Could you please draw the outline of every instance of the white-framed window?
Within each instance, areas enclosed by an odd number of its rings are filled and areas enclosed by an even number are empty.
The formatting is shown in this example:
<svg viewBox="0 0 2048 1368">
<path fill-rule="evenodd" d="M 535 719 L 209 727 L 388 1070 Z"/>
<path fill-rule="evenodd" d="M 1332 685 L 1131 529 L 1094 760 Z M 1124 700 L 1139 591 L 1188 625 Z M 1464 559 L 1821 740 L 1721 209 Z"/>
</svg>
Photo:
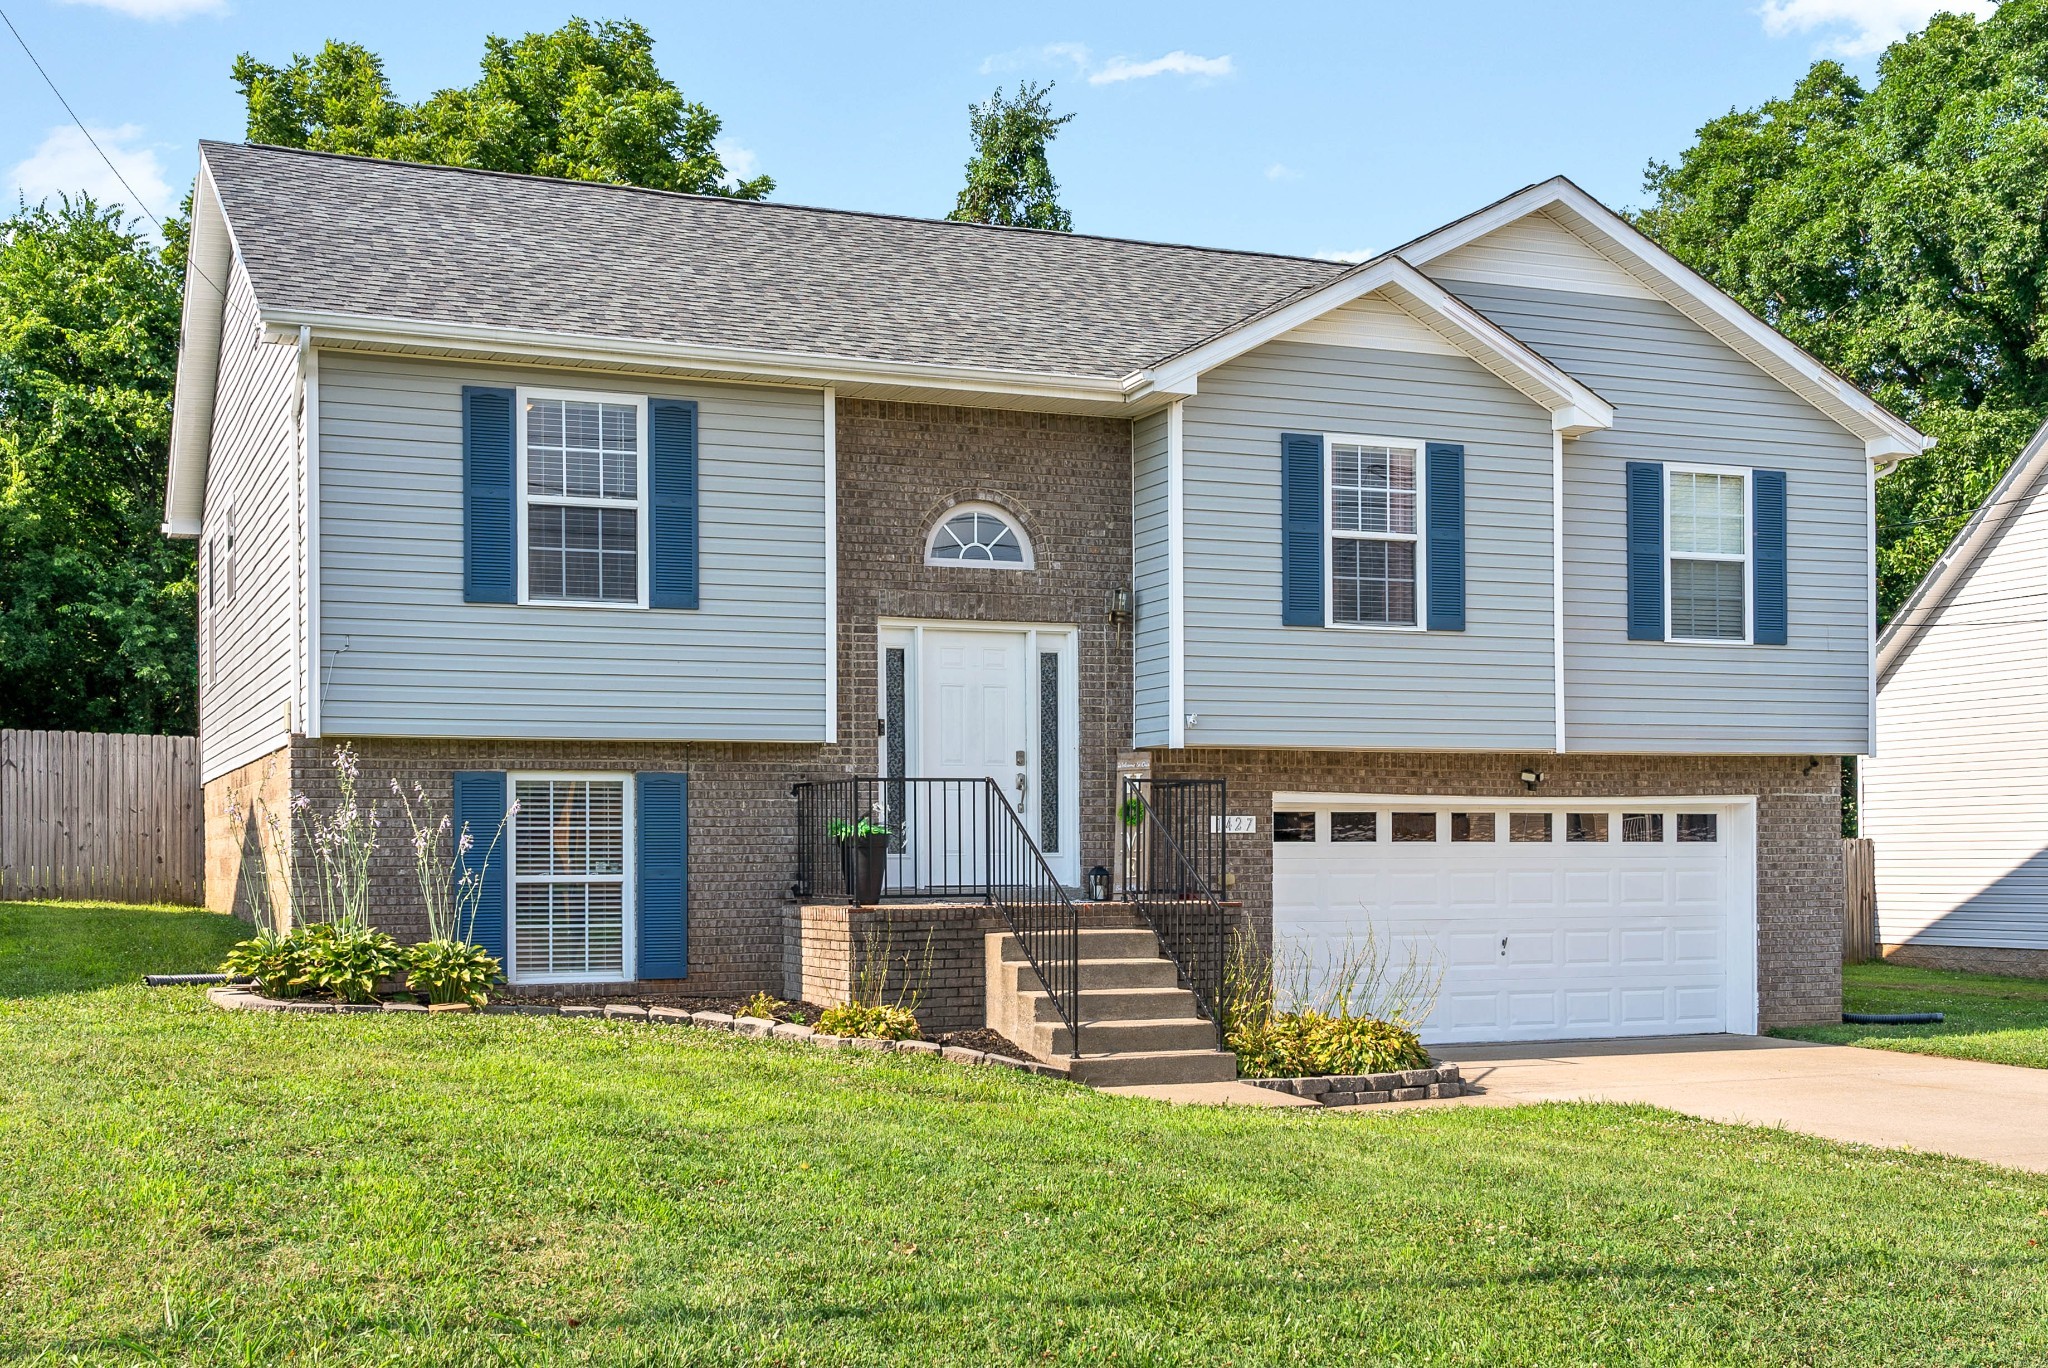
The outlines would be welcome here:
<svg viewBox="0 0 2048 1368">
<path fill-rule="evenodd" d="M 646 400 L 637 396 L 521 388 L 518 392 L 517 480 L 519 488 L 520 597 L 522 603 L 560 602 L 643 608 L 647 602 Z"/>
<path fill-rule="evenodd" d="M 928 535 L 925 560 L 927 565 L 1020 569 L 1030 569 L 1033 565 L 1032 548 L 1027 534 L 1011 515 L 990 503 L 962 503 L 948 509 Z"/>
<path fill-rule="evenodd" d="M 1326 435 L 1326 538 L 1329 554 L 1328 626 L 1419 629 L 1425 568 L 1419 552 L 1419 531 L 1423 519 L 1422 441 Z"/>
<path fill-rule="evenodd" d="M 1738 467 L 1666 466 L 1666 547 L 1667 637 L 1672 640 L 1746 642 L 1750 636 L 1751 558 L 1749 471 Z"/>
<path fill-rule="evenodd" d="M 517 811 L 508 826 L 511 909 L 508 974 L 513 981 L 527 983 L 630 980 L 634 975 L 632 776 L 627 774 L 513 773 L 509 780 Z"/>
</svg>

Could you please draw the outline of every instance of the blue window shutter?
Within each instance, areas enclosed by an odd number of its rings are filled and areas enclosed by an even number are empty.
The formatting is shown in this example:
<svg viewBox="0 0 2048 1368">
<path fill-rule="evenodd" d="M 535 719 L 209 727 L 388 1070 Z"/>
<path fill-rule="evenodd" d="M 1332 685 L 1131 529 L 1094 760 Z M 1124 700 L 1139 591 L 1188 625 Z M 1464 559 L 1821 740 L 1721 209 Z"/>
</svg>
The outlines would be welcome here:
<svg viewBox="0 0 2048 1368">
<path fill-rule="evenodd" d="M 467 932 L 467 939 L 505 963 L 507 956 L 507 928 L 509 835 L 500 833 L 507 814 L 507 773 L 500 771 L 457 771 L 453 776 L 452 825 L 458 851 L 454 872 L 458 889 L 463 875 L 472 870 L 481 870 L 481 890 L 472 927 L 456 929 Z M 460 839 L 466 826 L 471 842 L 468 852 L 460 852 Z"/>
<path fill-rule="evenodd" d="M 515 409 L 517 396 L 513 389 L 465 386 L 462 391 L 464 462 L 464 596 L 466 602 L 516 603 Z"/>
<path fill-rule="evenodd" d="M 1664 494 L 1664 468 L 1661 463 L 1629 462 L 1626 466 L 1627 510 L 1626 516 L 1627 598 L 1627 635 L 1630 640 L 1662 641 L 1665 637 Z"/>
<path fill-rule="evenodd" d="M 699 605 L 698 552 L 698 407 L 695 402 L 656 397 L 649 404 L 650 571 L 649 603 L 653 608 L 696 609 Z"/>
<path fill-rule="evenodd" d="M 1281 435 L 1282 569 L 1283 625 L 1324 627 L 1324 449 L 1322 436 L 1289 433 Z"/>
<path fill-rule="evenodd" d="M 1788 629 L 1787 572 L 1786 477 L 1784 471 L 1753 471 L 1753 642 L 1762 645 L 1786 645 Z"/>
<path fill-rule="evenodd" d="M 681 773 L 640 773 L 636 783 L 637 855 L 636 873 L 637 977 L 643 979 L 680 979 L 687 976 L 687 778 Z"/>
<path fill-rule="evenodd" d="M 1425 445 L 1426 510 L 1427 629 L 1433 631 L 1465 631 L 1466 578 L 1465 573 L 1465 448 L 1458 444 L 1432 442 Z"/>
</svg>

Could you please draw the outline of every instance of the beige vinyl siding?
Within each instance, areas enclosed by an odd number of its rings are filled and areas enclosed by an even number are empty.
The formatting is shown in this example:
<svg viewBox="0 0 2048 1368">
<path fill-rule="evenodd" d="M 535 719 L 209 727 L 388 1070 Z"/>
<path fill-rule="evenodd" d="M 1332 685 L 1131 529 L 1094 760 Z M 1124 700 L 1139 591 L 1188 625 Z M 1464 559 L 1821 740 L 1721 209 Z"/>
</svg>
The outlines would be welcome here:
<svg viewBox="0 0 2048 1368">
<path fill-rule="evenodd" d="M 297 591 L 296 347 L 262 342 L 250 282 L 237 258 L 230 270 L 208 464 L 203 525 L 198 550 L 202 579 L 199 629 L 201 657 L 200 720 L 202 777 L 209 780 L 286 745 L 290 734 Z M 232 605 L 225 603 L 226 528 L 231 507 L 235 526 L 235 590 Z M 224 581 L 215 584 L 209 576 L 209 559 Z"/>
<path fill-rule="evenodd" d="M 1879 938 L 1884 941 L 2048 950 L 2048 707 L 2043 706 L 2043 678 L 2048 668 L 2048 503 L 2038 481 L 2031 490 L 2007 492 L 2026 499 L 1943 605 L 1920 613 L 1925 629 L 1879 686 L 1878 751 L 1863 770 L 1862 829 L 1875 842 Z"/>
<path fill-rule="evenodd" d="M 1861 442 L 1662 301 L 1445 278 L 1446 288 L 1616 405 L 1615 427 L 1566 442 L 1566 735 L 1569 749 L 1612 752 L 1861 754 L 1869 749 L 1869 661 L 1868 466 Z M 1775 646 L 1631 642 L 1626 635 L 1625 463 L 1632 460 L 1705 463 L 1787 472 L 1788 645 Z"/>
<path fill-rule="evenodd" d="M 1552 742 L 1551 440 L 1547 413 L 1467 357 L 1311 344 L 1281 340 L 1202 375 L 1200 394 L 1185 401 L 1186 659 L 1189 746 L 1511 750 L 1547 748 Z M 1286 431 L 1451 441 L 1466 446 L 1467 630 L 1458 633 L 1285 627 L 1281 626 L 1280 439 Z"/>
<path fill-rule="evenodd" d="M 1134 746 L 1164 746 L 1170 741 L 1170 686 L 1169 539 L 1169 418 L 1165 410 L 1136 420 L 1133 425 L 1133 590 Z"/>
<path fill-rule="evenodd" d="M 826 721 L 824 409 L 817 391 L 649 382 L 627 376 L 528 371 L 327 352 L 320 373 L 321 512 L 320 560 L 323 729 L 327 734 L 817 742 Z M 525 385 L 690 398 L 699 402 L 700 602 L 698 611 L 464 603 L 460 390 L 474 384 Z"/>
</svg>

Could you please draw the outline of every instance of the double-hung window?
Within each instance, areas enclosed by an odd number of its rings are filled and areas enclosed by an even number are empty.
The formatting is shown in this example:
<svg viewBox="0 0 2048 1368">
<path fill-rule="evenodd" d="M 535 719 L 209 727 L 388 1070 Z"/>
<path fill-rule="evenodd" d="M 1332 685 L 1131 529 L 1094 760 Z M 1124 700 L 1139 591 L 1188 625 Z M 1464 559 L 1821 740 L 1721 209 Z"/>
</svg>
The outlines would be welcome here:
<svg viewBox="0 0 2048 1368">
<path fill-rule="evenodd" d="M 513 775 L 512 789 L 518 808 L 511 824 L 512 924 L 510 972 L 521 982 L 630 979 L 630 973 L 629 776 Z"/>
<path fill-rule="evenodd" d="M 1421 443 L 1335 438 L 1329 440 L 1328 530 L 1331 568 L 1330 623 L 1339 626 L 1417 626 L 1420 589 L 1417 536 L 1421 513 L 1417 476 L 1421 453 Z"/>
<path fill-rule="evenodd" d="M 644 490 L 645 402 L 636 398 L 521 391 L 520 444 L 525 599 L 529 602 L 562 601 L 634 606 L 646 603 Z"/>
<path fill-rule="evenodd" d="M 1746 641 L 1749 635 L 1750 549 L 1748 472 L 1667 466 L 1667 546 L 1669 597 L 1669 634 L 1672 639 Z"/>
</svg>

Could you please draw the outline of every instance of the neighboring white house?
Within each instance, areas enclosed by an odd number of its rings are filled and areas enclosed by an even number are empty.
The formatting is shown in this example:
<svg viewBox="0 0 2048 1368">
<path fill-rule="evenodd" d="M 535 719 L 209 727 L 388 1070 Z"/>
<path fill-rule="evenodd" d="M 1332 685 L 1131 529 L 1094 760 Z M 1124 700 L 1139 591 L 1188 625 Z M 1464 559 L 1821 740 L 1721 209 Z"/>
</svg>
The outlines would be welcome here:
<svg viewBox="0 0 2048 1368">
<path fill-rule="evenodd" d="M 1876 843 L 1878 935 L 1888 958 L 1941 966 L 2048 975 L 2048 709 L 2041 706 L 2043 678 L 2048 672 L 2048 503 L 2042 499 L 2048 468 L 2048 428 L 2044 426 L 1884 632 L 1878 656 L 1878 756 L 1866 762 L 1862 778 L 1862 831 Z"/>
</svg>

